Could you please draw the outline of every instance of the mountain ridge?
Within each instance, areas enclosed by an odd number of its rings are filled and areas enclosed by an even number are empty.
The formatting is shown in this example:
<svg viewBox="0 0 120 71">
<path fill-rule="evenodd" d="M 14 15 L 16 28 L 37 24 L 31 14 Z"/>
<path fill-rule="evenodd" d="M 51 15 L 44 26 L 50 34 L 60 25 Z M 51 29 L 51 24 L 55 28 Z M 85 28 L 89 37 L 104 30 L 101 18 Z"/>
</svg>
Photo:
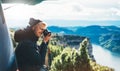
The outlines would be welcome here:
<svg viewBox="0 0 120 71">
<path fill-rule="evenodd" d="M 106 39 L 107 37 L 118 36 L 119 35 L 120 36 L 120 28 L 116 26 L 106 26 L 92 25 L 93 26 L 80 27 L 82 26 L 72 27 L 61 27 L 55 26 L 53 27 L 51 26 L 47 28 L 52 32 L 54 33 L 58 33 L 65 32 L 61 34 L 68 34 L 75 35 L 84 36 L 90 39 L 92 43 L 100 45 L 104 48 L 108 48 L 106 49 L 111 48 L 108 50 L 115 52 L 113 51 L 118 50 L 117 52 L 120 53 L 120 44 L 119 46 L 118 42 L 120 42 L 120 40 L 119 41 L 118 39 L 120 39 L 120 38 L 120 37 L 113 37 L 115 38 L 113 39 L 117 39 L 117 40 L 117 43 L 116 41 L 116 40 L 111 40 L 112 38 Z M 105 43 L 103 42 L 105 41 L 112 41 L 110 44 L 110 42 L 109 43 Z M 55 29 L 56 31 L 58 27 L 59 28 L 59 32 L 54 32 Z M 102 40 L 101 42 L 101 38 L 104 38 L 104 41 Z M 53 30 L 49 29 L 50 28 L 54 29 Z M 114 45 L 114 47 L 110 47 L 113 45 Z M 108 44 L 109 44 L 109 46 L 105 45 Z M 111 43 L 114 42 L 116 44 Z M 105 35 L 107 36 L 102 36 Z"/>
</svg>

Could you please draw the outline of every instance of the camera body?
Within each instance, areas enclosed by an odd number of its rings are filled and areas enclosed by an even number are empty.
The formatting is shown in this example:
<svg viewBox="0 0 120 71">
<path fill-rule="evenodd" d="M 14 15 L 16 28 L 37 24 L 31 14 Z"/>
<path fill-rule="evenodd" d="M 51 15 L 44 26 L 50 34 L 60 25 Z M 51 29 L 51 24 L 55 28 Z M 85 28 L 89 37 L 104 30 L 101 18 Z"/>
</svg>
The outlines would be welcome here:
<svg viewBox="0 0 120 71">
<path fill-rule="evenodd" d="M 43 32 L 43 35 L 46 36 L 49 34 L 49 36 L 51 36 L 51 32 L 49 32 L 46 28 Z"/>
</svg>

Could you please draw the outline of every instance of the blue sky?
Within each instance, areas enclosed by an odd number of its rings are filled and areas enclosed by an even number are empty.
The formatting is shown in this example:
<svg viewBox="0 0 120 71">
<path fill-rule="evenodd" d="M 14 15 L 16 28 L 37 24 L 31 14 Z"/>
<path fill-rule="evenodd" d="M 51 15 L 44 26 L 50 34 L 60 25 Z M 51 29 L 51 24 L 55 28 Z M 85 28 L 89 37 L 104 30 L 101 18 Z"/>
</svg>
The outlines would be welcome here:
<svg viewBox="0 0 120 71">
<path fill-rule="evenodd" d="M 48 26 L 54 25 L 61 26 L 79 26 L 96 25 L 101 25 L 105 26 L 110 25 L 114 25 L 119 26 L 120 20 L 120 0 L 71 0 L 73 1 L 67 0 L 46 0 L 41 3 L 36 5 L 18 4 L 2 4 L 3 8 L 4 9 L 10 6 L 14 6 L 6 10 L 4 10 L 5 18 L 6 18 L 6 22 L 10 27 L 17 26 L 26 26 L 28 22 L 30 17 L 33 17 L 37 19 L 40 19 L 48 23 Z"/>
</svg>

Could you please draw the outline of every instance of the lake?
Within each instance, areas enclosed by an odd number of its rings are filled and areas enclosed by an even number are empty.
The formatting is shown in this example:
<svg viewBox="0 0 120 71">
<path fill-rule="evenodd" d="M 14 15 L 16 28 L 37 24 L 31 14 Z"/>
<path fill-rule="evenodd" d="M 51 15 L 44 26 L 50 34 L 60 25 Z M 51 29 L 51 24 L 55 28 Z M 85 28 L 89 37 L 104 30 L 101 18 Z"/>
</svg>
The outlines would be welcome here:
<svg viewBox="0 0 120 71">
<path fill-rule="evenodd" d="M 120 71 L 120 54 L 113 53 L 105 49 L 98 45 L 93 44 L 92 47 L 93 45 L 93 54 L 95 58 L 97 63 L 102 65 L 110 67 L 115 69 L 115 71 Z"/>
</svg>

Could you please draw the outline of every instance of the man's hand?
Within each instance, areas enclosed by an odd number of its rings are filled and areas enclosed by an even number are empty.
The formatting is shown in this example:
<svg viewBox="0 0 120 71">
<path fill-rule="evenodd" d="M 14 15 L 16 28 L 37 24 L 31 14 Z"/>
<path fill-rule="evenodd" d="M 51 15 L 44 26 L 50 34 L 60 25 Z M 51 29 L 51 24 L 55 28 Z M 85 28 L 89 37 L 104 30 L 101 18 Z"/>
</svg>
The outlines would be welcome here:
<svg viewBox="0 0 120 71">
<path fill-rule="evenodd" d="M 15 70 L 18 71 L 19 71 L 19 69 Z"/>
<path fill-rule="evenodd" d="M 46 44 L 50 39 L 51 37 L 51 33 L 50 33 L 46 36 L 44 36 L 43 40 Z"/>
</svg>

